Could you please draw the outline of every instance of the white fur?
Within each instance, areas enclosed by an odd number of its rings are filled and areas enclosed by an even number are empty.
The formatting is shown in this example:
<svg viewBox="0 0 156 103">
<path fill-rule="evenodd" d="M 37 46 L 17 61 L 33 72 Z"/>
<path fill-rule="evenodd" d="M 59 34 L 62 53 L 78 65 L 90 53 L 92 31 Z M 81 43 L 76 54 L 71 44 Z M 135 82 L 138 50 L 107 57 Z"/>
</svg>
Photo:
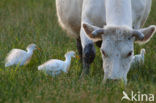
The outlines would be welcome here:
<svg viewBox="0 0 156 103">
<path fill-rule="evenodd" d="M 106 12 L 106 18 L 107 26 L 110 25 L 118 25 L 120 26 L 125 25 L 131 27 L 132 27 L 132 13 L 131 0 L 105 0 Z"/>
<path fill-rule="evenodd" d="M 127 82 L 127 74 L 129 70 L 132 59 L 133 54 L 129 57 L 126 57 L 127 54 L 132 51 L 133 53 L 134 47 L 133 48 L 134 42 L 134 38 L 129 39 L 131 35 L 131 31 L 133 31 L 133 29 L 140 29 L 140 28 L 145 22 L 149 14 L 151 7 L 151 1 L 153 0 L 56 0 L 57 14 L 60 23 L 63 29 L 64 29 L 70 33 L 72 37 L 74 37 L 78 38 L 80 35 L 82 47 L 84 49 L 87 44 L 92 43 L 98 39 L 96 38 L 90 38 L 83 27 L 83 23 L 86 23 L 91 25 L 90 27 L 94 25 L 96 27 L 100 28 L 104 28 L 108 35 L 102 35 L 101 40 L 102 38 L 103 44 L 102 42 L 101 50 L 104 50 L 108 52 L 106 53 L 110 53 L 108 57 L 107 58 L 102 55 L 103 57 L 103 66 L 105 74 L 104 81 L 108 78 L 113 79 L 124 79 L 125 83 Z M 110 30 L 109 29 L 109 28 L 114 28 Z M 122 29 L 124 28 L 129 28 L 127 29 Z M 150 31 L 150 29 L 147 30 Z"/>
<path fill-rule="evenodd" d="M 105 0 L 96 0 L 96 3 L 95 0 L 56 0 L 57 15 L 59 20 L 59 22 L 62 28 L 66 30 L 71 37 L 75 37 L 78 38 L 80 34 L 81 22 L 85 22 L 86 21 L 99 27 L 103 27 L 106 22 L 106 15 L 105 4 Z M 148 16 L 151 9 L 151 4 L 152 0 L 131 0 L 132 4 L 132 18 L 133 26 L 135 29 L 139 29 L 145 22 Z M 85 16 L 84 18 L 82 15 L 82 14 Z M 73 29 L 73 28 L 77 28 L 78 29 Z M 126 7 L 125 11 L 127 9 Z"/>
</svg>

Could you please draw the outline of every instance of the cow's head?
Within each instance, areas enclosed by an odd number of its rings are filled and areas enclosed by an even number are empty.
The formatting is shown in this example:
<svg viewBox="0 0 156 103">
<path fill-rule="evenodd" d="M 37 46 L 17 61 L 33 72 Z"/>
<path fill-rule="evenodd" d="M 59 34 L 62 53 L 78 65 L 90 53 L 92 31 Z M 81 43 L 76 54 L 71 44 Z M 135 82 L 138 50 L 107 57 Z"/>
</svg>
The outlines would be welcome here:
<svg viewBox="0 0 156 103">
<path fill-rule="evenodd" d="M 119 79 L 124 78 L 126 77 L 129 70 L 133 55 L 134 55 L 134 42 L 136 41 L 142 43 L 147 43 L 153 35 L 155 33 L 156 27 L 156 26 L 151 26 L 143 29 L 135 30 L 132 29 L 128 27 L 122 26 L 119 27 L 115 26 L 106 26 L 103 28 L 101 28 L 84 23 L 83 26 L 84 29 L 89 38 L 93 40 L 94 41 L 102 40 L 101 51 L 102 56 L 103 60 L 103 66 L 105 73 L 106 75 L 107 73 L 107 77 L 111 79 Z"/>
</svg>

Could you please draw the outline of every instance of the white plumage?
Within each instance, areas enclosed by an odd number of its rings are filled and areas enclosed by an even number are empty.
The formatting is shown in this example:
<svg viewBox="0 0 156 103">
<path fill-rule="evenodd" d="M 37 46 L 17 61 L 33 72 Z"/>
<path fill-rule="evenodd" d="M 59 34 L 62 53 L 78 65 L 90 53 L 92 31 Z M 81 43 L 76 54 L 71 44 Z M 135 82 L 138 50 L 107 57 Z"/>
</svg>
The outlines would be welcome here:
<svg viewBox="0 0 156 103">
<path fill-rule="evenodd" d="M 39 66 L 38 65 L 38 70 L 40 70 L 44 71 L 48 74 L 52 76 L 55 76 L 61 73 L 62 72 L 63 72 L 67 73 L 70 67 L 71 61 L 71 57 L 75 57 L 75 52 L 73 51 L 69 51 L 71 52 L 67 52 L 65 55 L 65 59 L 66 57 L 65 61 L 60 60 L 56 59 L 52 59 Z"/>
<path fill-rule="evenodd" d="M 27 64 L 30 60 L 34 50 L 36 49 L 36 44 L 31 44 L 27 46 L 27 51 L 26 51 L 19 49 L 12 49 L 8 54 L 8 55 L 5 60 L 5 67 L 8 67 L 13 65 L 17 65 L 21 66 Z"/>
<path fill-rule="evenodd" d="M 132 65 L 139 64 L 144 64 L 144 56 L 146 52 L 145 49 L 141 49 L 140 54 L 134 56 L 132 61 Z"/>
</svg>

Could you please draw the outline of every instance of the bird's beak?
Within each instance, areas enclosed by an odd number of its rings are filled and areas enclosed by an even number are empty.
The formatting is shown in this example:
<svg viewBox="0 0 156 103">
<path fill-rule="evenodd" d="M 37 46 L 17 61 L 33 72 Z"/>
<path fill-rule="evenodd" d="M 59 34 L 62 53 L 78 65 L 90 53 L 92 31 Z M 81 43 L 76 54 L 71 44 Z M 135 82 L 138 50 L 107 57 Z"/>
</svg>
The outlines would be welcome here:
<svg viewBox="0 0 156 103">
<path fill-rule="evenodd" d="M 42 50 L 38 47 L 37 48 L 38 50 Z"/>
</svg>

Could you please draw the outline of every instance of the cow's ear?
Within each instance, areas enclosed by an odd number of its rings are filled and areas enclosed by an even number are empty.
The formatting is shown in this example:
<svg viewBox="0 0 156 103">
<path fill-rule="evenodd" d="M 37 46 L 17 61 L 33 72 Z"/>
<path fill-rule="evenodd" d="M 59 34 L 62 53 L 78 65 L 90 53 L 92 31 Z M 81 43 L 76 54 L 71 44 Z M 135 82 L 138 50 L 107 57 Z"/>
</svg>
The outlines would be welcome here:
<svg viewBox="0 0 156 103">
<path fill-rule="evenodd" d="M 102 40 L 101 39 L 101 35 L 104 33 L 104 29 L 102 28 L 97 27 L 86 23 L 83 23 L 83 26 L 84 30 L 89 38 L 93 40 L 98 39 Z"/>
<path fill-rule="evenodd" d="M 148 42 L 148 40 L 149 42 L 151 38 L 152 38 L 156 31 L 156 26 L 154 25 L 152 25 L 146 28 L 141 29 L 138 31 L 144 34 L 144 39 L 142 40 L 137 40 L 135 41 L 141 44 L 144 44 Z"/>
</svg>

